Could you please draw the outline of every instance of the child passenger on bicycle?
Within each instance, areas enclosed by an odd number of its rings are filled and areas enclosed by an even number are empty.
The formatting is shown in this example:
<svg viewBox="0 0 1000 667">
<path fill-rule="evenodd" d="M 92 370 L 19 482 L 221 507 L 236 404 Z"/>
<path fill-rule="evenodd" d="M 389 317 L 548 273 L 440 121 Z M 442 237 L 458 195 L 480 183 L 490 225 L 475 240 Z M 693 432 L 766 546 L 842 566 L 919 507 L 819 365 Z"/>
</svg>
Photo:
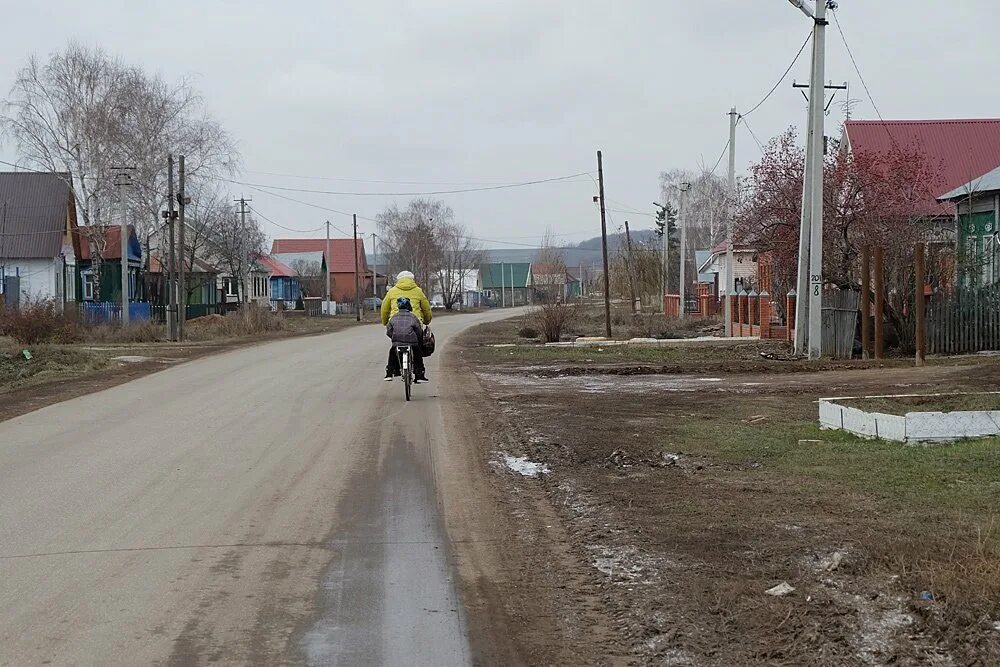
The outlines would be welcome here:
<svg viewBox="0 0 1000 667">
<path fill-rule="evenodd" d="M 398 313 L 391 317 L 387 325 L 386 331 L 387 335 L 392 341 L 392 346 L 389 351 L 385 380 L 390 381 L 401 374 L 396 347 L 400 345 L 410 345 L 414 371 L 414 382 L 418 384 L 428 381 L 425 372 L 422 350 L 424 339 L 424 329 L 419 319 L 413 314 L 411 301 L 406 297 L 397 298 Z"/>
</svg>

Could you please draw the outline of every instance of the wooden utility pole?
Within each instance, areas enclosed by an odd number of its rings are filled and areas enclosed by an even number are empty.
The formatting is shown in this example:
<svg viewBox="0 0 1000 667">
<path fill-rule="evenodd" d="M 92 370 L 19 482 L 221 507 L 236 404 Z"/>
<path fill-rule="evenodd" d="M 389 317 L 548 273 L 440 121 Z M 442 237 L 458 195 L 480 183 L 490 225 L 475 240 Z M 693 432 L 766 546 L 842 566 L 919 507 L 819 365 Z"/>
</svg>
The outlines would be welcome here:
<svg viewBox="0 0 1000 667">
<path fill-rule="evenodd" d="M 242 288 L 242 307 L 245 311 L 249 305 L 248 286 L 248 277 L 249 269 L 248 254 L 246 242 L 247 233 L 246 220 L 246 207 L 247 199 L 242 196 L 239 200 L 241 220 L 239 247 L 240 285 Z"/>
<path fill-rule="evenodd" d="M 179 296 L 178 301 L 178 313 L 177 326 L 178 340 L 182 342 L 184 335 L 184 325 L 186 318 L 187 294 L 185 263 L 185 205 L 187 201 L 185 194 L 185 156 L 181 155 L 178 158 L 178 193 L 177 197 L 179 212 L 179 226 L 178 230 L 179 246 L 178 287 Z"/>
<path fill-rule="evenodd" d="M 602 152 L 598 149 L 597 153 L 598 169 L 599 191 L 599 200 L 601 220 L 602 240 L 603 269 L 604 273 L 604 292 L 605 312 L 606 334 L 608 338 L 612 337 L 610 310 L 610 279 L 608 253 L 606 219 L 604 184 L 603 171 Z"/>
<path fill-rule="evenodd" d="M 869 359 L 871 355 L 871 324 L 870 320 L 871 306 L 871 265 L 870 248 L 866 246 L 862 248 L 861 261 L 861 289 L 859 298 L 861 322 L 861 339 L 862 359 Z"/>
<path fill-rule="evenodd" d="M 926 347 L 925 332 L 926 334 L 924 285 L 925 280 L 924 271 L 924 243 L 917 243 L 915 249 L 915 312 L 916 320 L 915 343 L 916 347 L 915 366 L 923 366 L 925 362 Z"/>
<path fill-rule="evenodd" d="M 355 276 L 355 299 L 356 321 L 361 322 L 360 290 L 360 271 L 358 245 L 357 218 L 357 214 L 353 214 L 353 234 L 354 254 Z"/>
<path fill-rule="evenodd" d="M 376 260 L 377 256 L 376 247 L 376 235 L 373 231 L 372 236 L 373 261 L 371 269 L 372 281 L 372 296 L 377 298 L 377 281 Z"/>
<path fill-rule="evenodd" d="M 875 295 L 874 330 L 875 340 L 874 345 L 875 353 L 875 357 L 878 361 L 884 357 L 884 262 L 883 249 L 876 246 L 874 254 L 874 285 Z"/>
</svg>

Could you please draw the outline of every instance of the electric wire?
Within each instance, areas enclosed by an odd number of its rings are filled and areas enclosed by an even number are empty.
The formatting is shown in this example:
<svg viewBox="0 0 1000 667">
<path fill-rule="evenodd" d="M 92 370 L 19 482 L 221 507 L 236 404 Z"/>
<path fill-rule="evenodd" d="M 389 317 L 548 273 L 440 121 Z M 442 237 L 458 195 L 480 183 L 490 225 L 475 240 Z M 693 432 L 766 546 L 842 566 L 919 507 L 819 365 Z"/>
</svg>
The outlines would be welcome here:
<svg viewBox="0 0 1000 667">
<path fill-rule="evenodd" d="M 773 94 L 783 82 L 797 62 L 805 48 L 807 44 L 811 41 L 812 33 L 810 32 L 796 54 L 792 61 L 785 70 L 779 79 L 761 100 L 748 111 L 741 115 L 746 116 L 751 114 L 761 107 Z"/>
</svg>

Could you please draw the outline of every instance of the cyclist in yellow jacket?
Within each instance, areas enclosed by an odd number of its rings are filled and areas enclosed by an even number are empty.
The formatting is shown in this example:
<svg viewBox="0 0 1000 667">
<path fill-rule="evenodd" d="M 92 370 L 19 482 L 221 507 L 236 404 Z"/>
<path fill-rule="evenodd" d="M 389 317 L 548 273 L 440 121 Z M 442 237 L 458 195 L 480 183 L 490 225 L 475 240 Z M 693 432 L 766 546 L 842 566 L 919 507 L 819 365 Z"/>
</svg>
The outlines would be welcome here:
<svg viewBox="0 0 1000 667">
<path fill-rule="evenodd" d="M 391 317 L 395 315 L 398 311 L 397 299 L 401 297 L 408 298 L 413 308 L 413 313 L 422 324 L 426 326 L 431 322 L 432 314 L 430 303 L 424 293 L 415 281 L 413 272 L 403 271 L 397 275 L 395 284 L 388 291 L 381 305 L 381 318 L 383 326 L 387 325 Z"/>
<path fill-rule="evenodd" d="M 399 304 L 406 301 L 412 309 L 412 313 L 419 322 L 421 329 L 429 324 L 432 318 L 432 313 L 429 301 L 414 279 L 414 274 L 408 271 L 402 271 L 397 275 L 395 285 L 388 290 L 381 306 L 381 319 L 384 326 L 388 325 L 391 319 L 399 313 Z M 390 380 L 399 373 L 397 365 L 395 346 L 390 348 L 385 380 Z M 423 364 L 415 364 L 415 380 L 419 382 L 428 382 Z"/>
</svg>

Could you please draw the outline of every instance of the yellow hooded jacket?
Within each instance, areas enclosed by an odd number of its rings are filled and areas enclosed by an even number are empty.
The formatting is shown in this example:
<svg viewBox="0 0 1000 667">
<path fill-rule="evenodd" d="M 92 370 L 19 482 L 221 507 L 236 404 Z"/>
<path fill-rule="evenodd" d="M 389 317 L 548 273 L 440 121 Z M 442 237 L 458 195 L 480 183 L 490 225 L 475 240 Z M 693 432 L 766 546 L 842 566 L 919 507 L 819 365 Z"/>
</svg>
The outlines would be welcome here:
<svg viewBox="0 0 1000 667">
<path fill-rule="evenodd" d="M 409 277 L 402 277 L 388 291 L 381 305 L 381 319 L 383 325 L 387 325 L 392 316 L 398 314 L 397 298 L 402 297 L 407 297 L 412 305 L 414 314 L 423 325 L 429 324 L 432 318 L 432 313 L 429 301 L 414 279 Z"/>
</svg>

